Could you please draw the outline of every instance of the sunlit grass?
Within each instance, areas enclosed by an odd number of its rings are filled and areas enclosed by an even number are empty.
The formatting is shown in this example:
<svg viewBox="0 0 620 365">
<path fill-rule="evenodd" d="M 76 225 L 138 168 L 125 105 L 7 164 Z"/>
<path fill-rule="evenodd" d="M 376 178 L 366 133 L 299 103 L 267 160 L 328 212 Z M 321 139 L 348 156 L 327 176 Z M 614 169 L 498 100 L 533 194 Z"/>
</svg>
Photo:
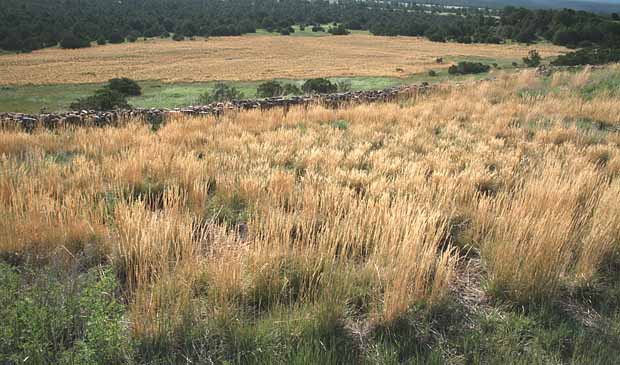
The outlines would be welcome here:
<svg viewBox="0 0 620 365">
<path fill-rule="evenodd" d="M 487 321 L 493 331 L 508 327 L 521 347 L 527 346 L 518 331 L 542 331 L 538 320 L 519 316 L 495 317 L 484 301 L 510 303 L 526 308 L 555 305 L 608 284 L 620 253 L 620 206 L 616 203 L 620 188 L 620 136 L 612 130 L 619 125 L 620 104 L 612 96 L 584 99 L 572 89 L 592 83 L 591 72 L 555 75 L 552 82 L 573 87 L 535 96 L 518 94 L 517 90 L 543 88 L 549 82 L 527 72 L 499 75 L 498 80 L 435 91 L 415 99 L 332 110 L 319 107 L 229 113 L 219 118 L 174 117 L 156 132 L 136 121 L 118 127 L 38 130 L 31 134 L 6 129 L 0 135 L 0 255 L 16 265 L 55 265 L 59 267 L 110 265 L 117 277 L 120 297 L 127 303 L 128 327 L 144 359 L 165 357 L 167 349 L 192 349 L 192 358 L 240 362 L 300 362 L 321 359 L 328 363 L 358 359 L 392 362 L 401 358 L 438 361 L 450 352 L 429 351 L 427 341 L 440 341 L 425 327 L 438 325 L 454 303 L 474 303 L 476 312 L 461 320 Z M 486 359 L 484 346 L 497 346 L 509 335 L 491 333 L 490 340 L 470 337 L 454 352 L 473 350 Z M 456 284 L 465 282 L 481 293 L 473 299 Z M 535 360 L 553 346 L 537 343 Z M 572 348 L 556 356 L 577 356 L 584 350 Z M 598 122 L 583 129 L 585 117 Z"/>
</svg>

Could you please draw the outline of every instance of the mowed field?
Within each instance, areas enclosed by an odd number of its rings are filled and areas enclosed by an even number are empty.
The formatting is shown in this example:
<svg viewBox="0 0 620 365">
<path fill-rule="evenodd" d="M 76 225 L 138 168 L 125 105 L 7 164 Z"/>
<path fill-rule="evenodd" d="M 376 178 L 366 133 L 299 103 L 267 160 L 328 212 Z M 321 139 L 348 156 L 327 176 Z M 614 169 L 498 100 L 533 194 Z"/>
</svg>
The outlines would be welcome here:
<svg viewBox="0 0 620 365">
<path fill-rule="evenodd" d="M 456 59 L 481 57 L 494 61 L 520 60 L 531 49 L 537 49 L 543 57 L 555 56 L 565 51 L 562 47 L 544 44 L 529 47 L 524 45 L 469 45 L 453 43 L 435 43 L 422 38 L 406 37 L 379 37 L 361 34 L 354 34 L 349 36 L 301 37 L 263 36 L 218 37 L 179 42 L 168 39 L 151 39 L 134 43 L 100 46 L 77 50 L 47 49 L 27 54 L 0 55 L 0 85 L 33 85 L 99 83 L 104 82 L 111 78 L 123 76 L 138 80 L 159 80 L 166 83 L 199 82 L 219 80 L 236 81 L 265 80 L 277 78 L 300 79 L 315 77 L 374 77 L 378 76 L 401 77 L 434 69 L 448 68 L 450 62 L 438 66 L 435 60 L 439 57 Z"/>
</svg>

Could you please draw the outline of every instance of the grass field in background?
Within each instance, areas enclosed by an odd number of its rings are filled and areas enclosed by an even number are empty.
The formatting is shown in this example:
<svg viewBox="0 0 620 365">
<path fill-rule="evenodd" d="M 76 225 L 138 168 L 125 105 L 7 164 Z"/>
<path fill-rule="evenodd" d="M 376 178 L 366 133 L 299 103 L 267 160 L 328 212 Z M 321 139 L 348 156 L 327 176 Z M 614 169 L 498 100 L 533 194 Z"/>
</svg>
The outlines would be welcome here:
<svg viewBox="0 0 620 365">
<path fill-rule="evenodd" d="M 349 36 L 332 36 L 327 33 L 313 32 L 309 26 L 302 33 L 296 25 L 296 32 L 289 37 L 260 30 L 255 34 L 238 37 L 199 38 L 178 42 L 168 39 L 141 39 L 134 43 L 99 46 L 76 50 L 64 50 L 56 47 L 25 54 L 0 54 L 0 112 L 17 112 L 64 111 L 77 98 L 87 96 L 109 79 L 115 77 L 128 77 L 139 81 L 145 91 L 143 96 L 130 99 L 130 104 L 137 107 L 183 107 L 195 103 L 199 95 L 211 89 L 216 81 L 221 80 L 240 89 L 247 98 L 253 98 L 260 81 L 276 79 L 301 84 L 304 79 L 319 77 L 349 81 L 353 90 L 380 89 L 403 84 L 421 82 L 438 82 L 458 78 L 448 77 L 446 70 L 453 63 L 465 60 L 496 64 L 503 69 L 509 69 L 532 49 L 536 48 L 548 59 L 563 52 L 564 48 L 546 44 L 531 46 L 515 44 L 498 45 L 438 43 L 415 37 L 376 37 L 363 32 L 354 32 Z M 428 70 L 435 70 L 439 76 L 429 77 Z M 443 64 L 436 64 L 436 58 L 444 58 Z"/>
<path fill-rule="evenodd" d="M 42 111 L 52 112 L 67 111 L 70 104 L 79 98 L 88 96 L 104 84 L 98 84 L 35 85 L 0 86 L 0 112 L 38 113 Z M 154 108 L 168 108 L 183 107 L 195 104 L 201 94 L 211 90 L 217 82 L 171 83 L 164 83 L 157 81 L 139 81 L 143 92 L 142 96 L 129 98 L 129 102 L 133 107 Z M 426 82 L 433 83 L 466 79 L 488 77 L 488 74 L 461 76 L 450 75 L 444 70 L 437 70 L 437 76 L 431 77 L 426 73 L 412 75 L 400 78 L 392 77 L 343 77 L 329 78 L 333 82 L 340 82 L 345 81 L 351 84 L 351 91 L 376 90 L 402 85 Z M 255 98 L 256 90 L 262 81 L 238 81 L 224 82 L 235 87 L 243 93 L 244 98 Z M 305 80 L 281 79 L 276 81 L 295 84 L 301 86 Z"/>
<path fill-rule="evenodd" d="M 102 83 L 113 77 L 127 77 L 137 80 L 157 80 L 168 83 L 207 82 L 216 80 L 251 81 L 274 79 L 300 79 L 316 77 L 399 77 L 426 72 L 430 69 L 445 69 L 451 65 L 447 62 L 438 66 L 436 59 L 480 57 L 490 60 L 504 61 L 520 61 L 531 49 L 537 49 L 543 57 L 552 57 L 564 52 L 566 48 L 545 44 L 530 46 L 515 44 L 500 45 L 476 44 L 439 43 L 416 37 L 383 37 L 354 34 L 347 36 L 313 37 L 255 36 L 199 38 L 178 42 L 168 39 L 151 39 L 115 45 L 95 46 L 87 49 L 67 50 L 52 48 L 31 53 L 0 56 L 0 85 L 37 85 L 91 83 Z"/>
</svg>

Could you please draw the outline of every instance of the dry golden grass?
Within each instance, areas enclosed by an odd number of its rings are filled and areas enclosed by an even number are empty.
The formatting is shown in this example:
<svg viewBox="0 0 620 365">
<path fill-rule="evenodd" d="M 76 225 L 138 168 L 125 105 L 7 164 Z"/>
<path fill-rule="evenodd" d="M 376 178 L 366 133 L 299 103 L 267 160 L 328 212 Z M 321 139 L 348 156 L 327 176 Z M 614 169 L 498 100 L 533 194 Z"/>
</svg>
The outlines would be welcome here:
<svg viewBox="0 0 620 365">
<path fill-rule="evenodd" d="M 169 40 L 153 39 L 143 42 L 109 45 L 76 50 L 48 49 L 27 54 L 6 55 L 0 56 L 0 84 L 34 84 L 85 83 L 104 82 L 111 78 L 123 76 L 138 80 L 161 80 L 165 82 L 179 82 L 225 80 L 263 80 L 277 78 L 291 78 L 296 79 L 332 76 L 401 76 L 449 66 L 435 64 L 436 57 L 469 57 L 476 56 L 502 60 L 520 60 L 534 46 L 544 57 L 557 55 L 566 50 L 561 47 L 545 44 L 528 47 L 521 45 L 477 45 L 434 43 L 422 38 L 406 37 L 380 37 L 365 35 L 353 35 L 345 37 L 284 37 L 262 36 L 218 37 L 181 42 Z"/>
<path fill-rule="evenodd" d="M 596 282 L 605 261 L 618 254 L 620 231 L 618 133 L 577 129 L 574 120 L 594 114 L 602 122 L 617 126 L 620 104 L 606 97 L 587 101 L 565 94 L 535 98 L 519 97 L 514 91 L 543 82 L 529 73 L 502 77 L 496 82 L 445 91 L 401 103 L 363 105 L 337 110 L 318 108 L 243 112 L 224 115 L 221 119 L 177 117 L 155 133 L 138 123 L 116 128 L 83 128 L 28 134 L 7 130 L 0 132 L 0 251 L 43 263 L 59 256 L 63 260 L 110 260 L 123 281 L 132 305 L 134 330 L 143 335 L 156 335 L 180 326 L 185 312 L 198 305 L 200 315 L 211 316 L 236 308 L 256 308 L 328 300 L 335 303 L 351 303 L 363 292 L 369 319 L 389 322 L 402 316 L 414 303 L 436 303 L 444 298 L 465 250 L 479 254 L 490 290 L 520 301 L 552 297 L 565 289 Z M 558 83 L 570 82 L 574 76 L 567 74 L 556 77 Z M 202 308 L 197 298 L 209 298 Z"/>
</svg>

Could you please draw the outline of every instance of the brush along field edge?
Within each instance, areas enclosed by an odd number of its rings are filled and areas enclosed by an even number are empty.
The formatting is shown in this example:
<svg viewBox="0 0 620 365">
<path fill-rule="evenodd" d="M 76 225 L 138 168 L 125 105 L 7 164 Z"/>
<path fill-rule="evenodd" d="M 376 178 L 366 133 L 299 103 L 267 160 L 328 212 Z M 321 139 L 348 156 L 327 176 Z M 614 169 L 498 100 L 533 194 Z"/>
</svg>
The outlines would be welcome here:
<svg viewBox="0 0 620 365">
<path fill-rule="evenodd" d="M 579 128 L 577 121 L 587 119 L 617 125 L 620 103 L 605 97 L 587 101 L 567 94 L 532 98 L 517 95 L 514 91 L 543 82 L 530 71 L 519 75 L 500 77 L 499 81 L 434 93 L 410 102 L 357 106 L 333 111 L 319 107 L 233 113 L 220 118 L 179 116 L 155 132 L 137 122 L 116 128 L 72 128 L 28 134 L 7 129 L 0 133 L 0 253 L 16 255 L 33 263 L 112 262 L 131 306 L 133 331 L 147 336 L 173 330 L 188 316 L 216 316 L 227 311 L 258 311 L 316 303 L 339 303 L 376 323 L 388 323 L 402 317 L 413 305 L 440 303 L 449 293 L 448 287 L 465 252 L 476 253 L 483 262 L 487 294 L 525 303 L 557 297 L 564 290 L 595 283 L 604 263 L 619 254 L 620 208 L 616 203 L 619 192 L 620 163 L 619 134 Z M 566 73 L 556 77 L 559 84 L 577 83 L 588 75 Z"/>
</svg>

